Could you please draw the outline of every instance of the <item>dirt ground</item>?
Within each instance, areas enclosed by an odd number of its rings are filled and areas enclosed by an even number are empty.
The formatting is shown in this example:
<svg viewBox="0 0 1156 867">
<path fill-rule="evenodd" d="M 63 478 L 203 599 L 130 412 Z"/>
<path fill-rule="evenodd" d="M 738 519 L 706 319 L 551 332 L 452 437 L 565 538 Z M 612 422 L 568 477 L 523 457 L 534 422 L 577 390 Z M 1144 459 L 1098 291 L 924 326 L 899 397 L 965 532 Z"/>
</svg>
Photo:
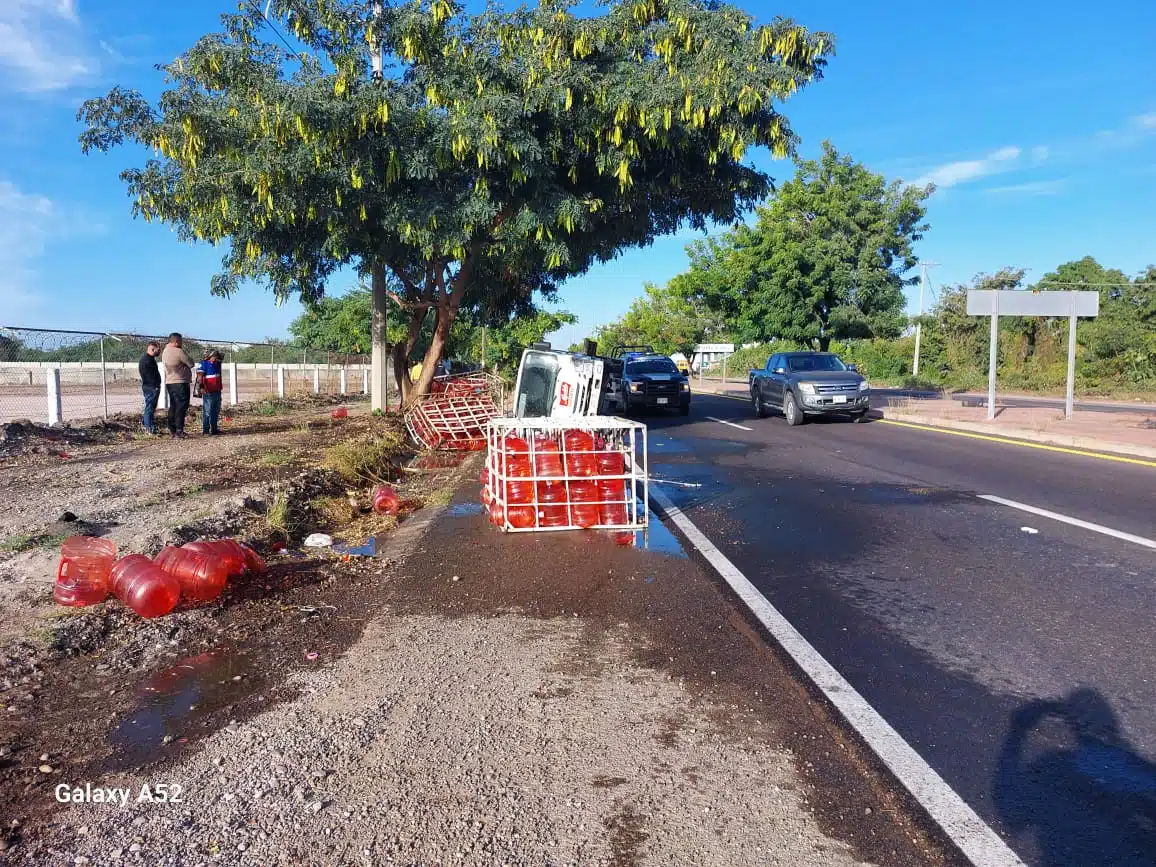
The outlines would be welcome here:
<svg viewBox="0 0 1156 867">
<path fill-rule="evenodd" d="M 0 652 L 0 861 L 16 864 L 557 865 L 954 865 L 956 859 L 926 830 L 858 743 L 848 738 L 734 602 L 655 520 L 642 551 L 594 533 L 504 535 L 487 526 L 477 497 L 477 457 L 394 454 L 404 508 L 401 522 L 340 516 L 348 488 L 318 458 L 335 445 L 387 438 L 397 424 L 359 411 L 335 423 L 325 403 L 238 414 L 221 439 L 143 440 L 116 426 L 65 435 L 18 434 L 0 450 L 0 493 L 22 506 L 2 515 L 0 570 L 5 627 Z M 56 538 L 78 525 L 116 540 L 122 549 L 154 554 L 164 543 L 225 534 L 246 539 L 270 560 L 264 577 L 237 582 L 216 602 L 145 622 L 113 601 L 85 609 L 62 609 L 50 602 Z M 305 532 L 341 528 L 352 541 L 375 538 L 377 559 L 310 551 L 299 544 Z M 67 791 L 109 788 L 132 792 L 125 804 L 59 802 L 60 786 Z M 179 787 L 179 804 L 140 799 L 158 786 Z M 270 517 L 280 501 L 289 502 L 290 521 Z"/>
</svg>

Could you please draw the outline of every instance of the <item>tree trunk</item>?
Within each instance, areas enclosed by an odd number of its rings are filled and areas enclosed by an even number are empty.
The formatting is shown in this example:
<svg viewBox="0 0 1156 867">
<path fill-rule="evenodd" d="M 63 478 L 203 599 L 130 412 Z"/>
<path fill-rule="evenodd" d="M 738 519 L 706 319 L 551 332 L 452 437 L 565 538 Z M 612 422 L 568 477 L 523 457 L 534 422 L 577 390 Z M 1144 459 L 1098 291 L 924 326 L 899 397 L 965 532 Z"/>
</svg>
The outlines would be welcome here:
<svg viewBox="0 0 1156 867">
<path fill-rule="evenodd" d="M 433 379 L 437 374 L 437 367 L 443 357 L 451 326 L 456 314 L 456 307 L 451 308 L 450 303 L 438 308 L 432 340 L 423 360 L 420 376 L 414 385 L 410 396 L 407 400 L 407 404 L 418 399 L 428 393 Z"/>
<path fill-rule="evenodd" d="M 421 328 L 428 314 L 428 308 L 410 310 L 407 336 L 405 342 L 396 346 L 393 355 L 394 368 L 401 396 L 402 407 L 408 406 L 413 392 L 413 386 L 409 377 L 409 359 L 420 334 Z"/>
</svg>

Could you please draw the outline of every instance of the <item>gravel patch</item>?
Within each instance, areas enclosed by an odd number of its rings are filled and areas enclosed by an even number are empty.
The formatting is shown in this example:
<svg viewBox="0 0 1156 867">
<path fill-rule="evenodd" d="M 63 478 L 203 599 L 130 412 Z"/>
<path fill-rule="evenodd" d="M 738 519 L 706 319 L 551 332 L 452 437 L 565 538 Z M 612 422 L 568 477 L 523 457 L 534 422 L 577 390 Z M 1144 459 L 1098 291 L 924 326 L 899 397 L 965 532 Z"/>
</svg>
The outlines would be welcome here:
<svg viewBox="0 0 1156 867">
<path fill-rule="evenodd" d="M 127 788 L 133 796 L 124 809 L 103 804 L 76 805 L 58 813 L 36 842 L 13 853 L 24 865 L 129 864 L 558 864 L 847 865 L 859 863 L 845 845 L 826 838 L 803 805 L 790 756 L 751 739 L 745 743 L 718 729 L 711 705 L 697 700 L 671 675 L 633 663 L 636 650 L 628 629 L 606 632 L 595 645 L 579 623 L 554 622 L 549 630 L 526 616 L 512 614 L 494 618 L 384 617 L 369 626 L 361 641 L 331 669 L 297 675 L 298 699 L 209 737 L 201 751 L 157 777 L 127 776 L 64 783 Z M 142 785 L 181 784 L 182 804 L 133 803 Z M 575 672 L 576 655 L 597 663 Z"/>
</svg>

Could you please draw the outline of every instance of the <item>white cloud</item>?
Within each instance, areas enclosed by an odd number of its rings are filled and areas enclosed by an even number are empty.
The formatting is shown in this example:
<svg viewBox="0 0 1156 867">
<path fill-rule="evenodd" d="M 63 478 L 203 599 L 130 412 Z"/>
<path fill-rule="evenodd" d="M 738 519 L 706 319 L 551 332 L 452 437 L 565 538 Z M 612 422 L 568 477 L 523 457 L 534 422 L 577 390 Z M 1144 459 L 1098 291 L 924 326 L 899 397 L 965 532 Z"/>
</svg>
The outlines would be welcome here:
<svg viewBox="0 0 1156 867">
<path fill-rule="evenodd" d="M 85 51 L 81 24 L 73 0 L 0 0 L 0 72 L 5 83 L 16 90 L 27 93 L 42 93 L 66 88 L 92 75 L 96 70 L 96 63 Z"/>
<path fill-rule="evenodd" d="M 51 200 L 41 195 L 24 193 L 10 182 L 0 180 L 0 307 L 8 318 L 28 311 L 40 302 L 33 288 L 35 281 L 35 263 L 42 255 L 60 221 L 59 211 Z M 10 326 L 19 322 L 5 322 Z"/>
<path fill-rule="evenodd" d="M 1141 129 L 1150 130 L 1156 130 L 1156 112 L 1146 114 L 1137 116 L 1133 119 L 1133 123 Z"/>
<path fill-rule="evenodd" d="M 1066 186 L 1066 181 L 1062 179 L 1055 179 L 1021 183 L 1017 184 L 988 188 L 983 191 L 988 194 L 1001 195 L 1039 196 L 1055 195 L 1061 192 Z"/>
<path fill-rule="evenodd" d="M 1032 149 L 1032 156 L 1035 161 L 1042 162 L 1047 160 L 1050 152 L 1048 146 L 1037 146 Z"/>
<path fill-rule="evenodd" d="M 1022 152 L 1021 148 L 1014 146 L 1007 146 L 992 152 L 983 158 L 951 162 L 931 170 L 912 183 L 918 186 L 924 186 L 932 182 L 939 189 L 945 189 L 956 185 L 1013 169 Z"/>
</svg>

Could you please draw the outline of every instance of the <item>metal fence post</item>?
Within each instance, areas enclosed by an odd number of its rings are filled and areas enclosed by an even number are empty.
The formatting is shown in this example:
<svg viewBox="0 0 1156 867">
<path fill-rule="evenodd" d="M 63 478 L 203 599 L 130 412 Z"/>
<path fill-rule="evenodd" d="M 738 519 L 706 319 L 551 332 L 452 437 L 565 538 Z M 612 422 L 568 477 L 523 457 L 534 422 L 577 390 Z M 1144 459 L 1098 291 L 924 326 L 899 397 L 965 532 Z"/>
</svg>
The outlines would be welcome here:
<svg viewBox="0 0 1156 867">
<path fill-rule="evenodd" d="M 230 405 L 236 406 L 238 401 L 237 362 L 231 362 L 228 364 L 229 384 L 229 393 Z"/>
<path fill-rule="evenodd" d="M 1073 314 L 1069 318 L 1069 334 L 1067 366 L 1067 377 L 1065 397 L 1065 418 L 1069 419 L 1073 418 L 1074 402 L 1074 385 L 1075 381 L 1077 316 Z M 1073 300 L 1073 310 L 1076 302 Z"/>
<path fill-rule="evenodd" d="M 345 366 L 343 365 L 340 370 L 339 377 L 339 394 L 344 396 L 347 392 L 347 371 Z"/>
<path fill-rule="evenodd" d="M 728 356 L 724 354 L 722 361 L 723 366 L 722 369 L 722 383 L 725 385 L 727 382 L 727 362 Z"/>
<path fill-rule="evenodd" d="M 100 356 L 102 380 L 103 419 L 107 420 L 108 416 L 107 365 L 106 364 L 104 335 L 100 337 Z"/>
<path fill-rule="evenodd" d="M 313 385 L 314 393 L 316 394 L 320 393 L 320 385 L 319 366 L 315 364 L 313 374 Z"/>
<path fill-rule="evenodd" d="M 998 311 L 991 315 L 989 351 L 989 373 L 987 419 L 994 420 L 996 416 L 996 406 L 995 408 L 998 359 Z"/>
<path fill-rule="evenodd" d="M 62 423 L 62 406 L 60 372 L 60 367 L 46 368 L 47 398 L 47 416 L 50 427 Z"/>
<path fill-rule="evenodd" d="M 271 392 L 275 387 L 275 358 L 274 360 L 275 345 L 270 345 L 270 382 Z"/>
<path fill-rule="evenodd" d="M 285 369 L 283 365 L 276 365 L 276 374 L 277 394 L 279 398 L 285 398 Z"/>
</svg>

